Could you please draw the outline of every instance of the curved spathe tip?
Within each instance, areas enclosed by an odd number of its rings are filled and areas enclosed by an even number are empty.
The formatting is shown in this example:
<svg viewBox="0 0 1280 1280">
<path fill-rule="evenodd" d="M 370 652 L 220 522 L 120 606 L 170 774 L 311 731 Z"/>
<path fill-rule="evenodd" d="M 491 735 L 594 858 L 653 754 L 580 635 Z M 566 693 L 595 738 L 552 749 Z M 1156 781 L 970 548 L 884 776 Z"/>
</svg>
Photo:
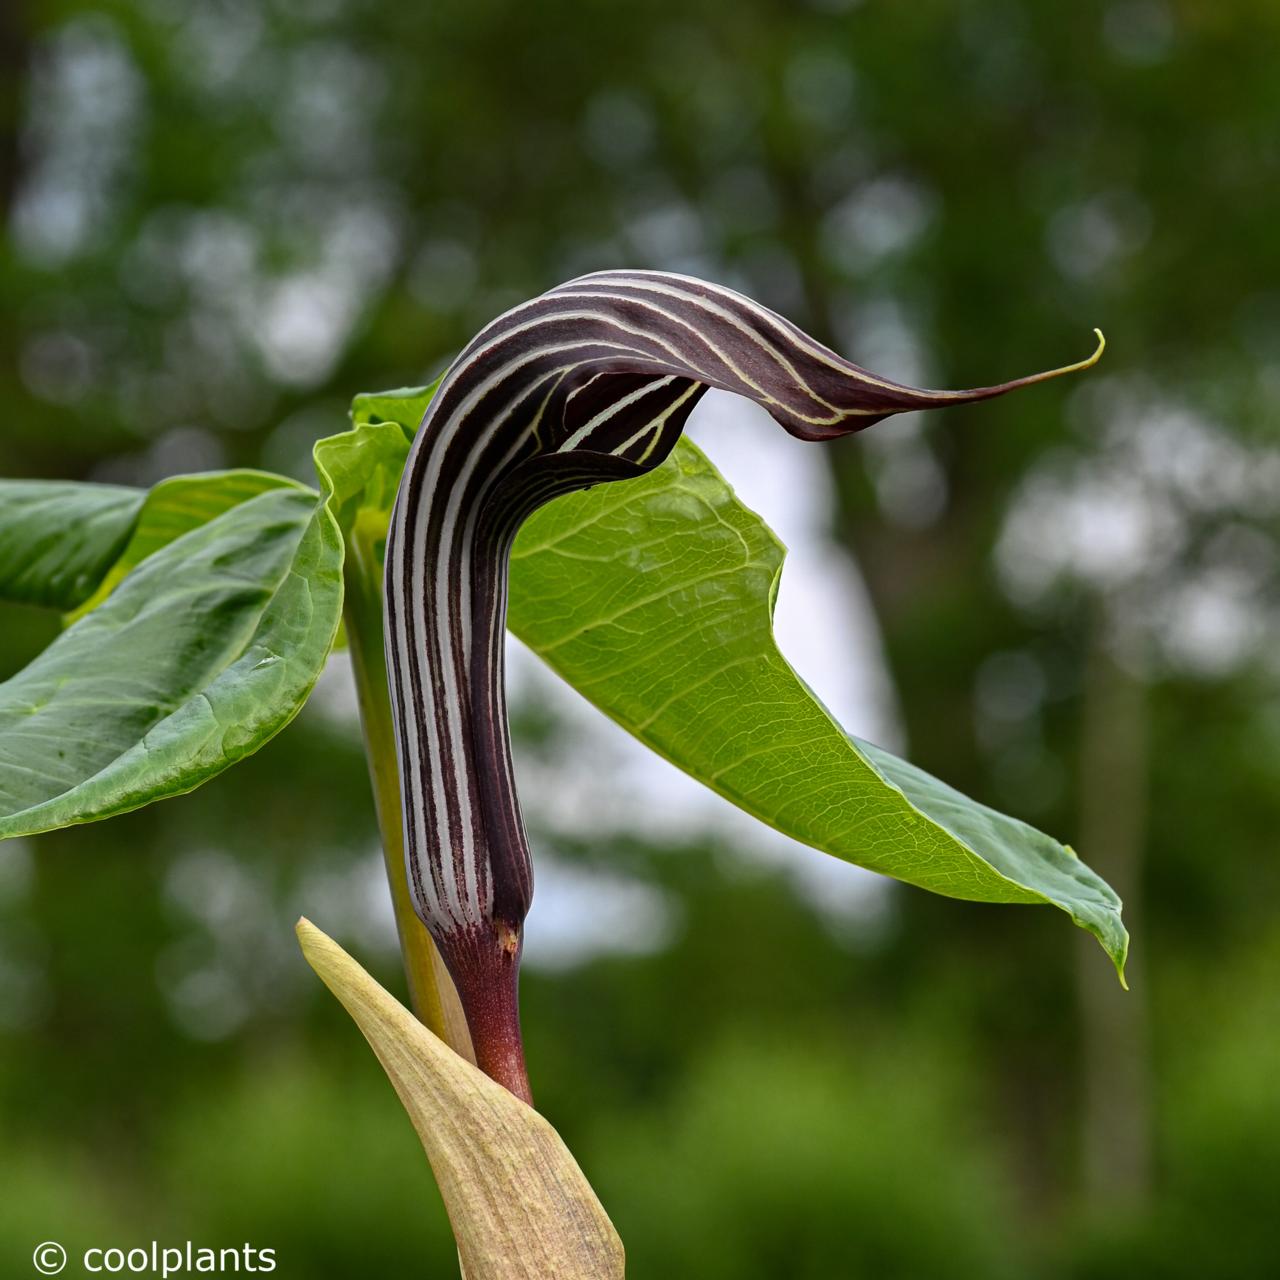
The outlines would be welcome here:
<svg viewBox="0 0 1280 1280">
<path fill-rule="evenodd" d="M 1098 363 L 1105 350 L 1106 340 L 1102 331 L 1095 327 L 1093 332 L 1097 340 L 1096 348 L 1087 358 L 1055 369 L 1028 376 L 1009 385 L 1014 386 L 1029 385 L 1089 369 Z"/>
<path fill-rule="evenodd" d="M 1106 340 L 1101 330 L 1095 327 L 1093 332 L 1096 336 L 1097 344 L 1093 352 L 1087 357 L 1079 361 L 1056 368 L 1039 372 L 987 388 L 983 388 L 973 392 L 961 392 L 956 394 L 961 397 L 982 398 L 1003 394 L 1007 392 L 1090 369 L 1101 359 L 1106 346 Z"/>
<path fill-rule="evenodd" d="M 1087 358 L 1064 366 L 1031 374 L 1002 383 L 963 390 L 938 390 L 916 391 L 908 387 L 892 388 L 899 393 L 899 403 L 886 403 L 886 413 L 866 419 L 853 429 L 861 429 L 891 414 L 916 409 L 940 408 L 978 402 L 996 398 L 1017 390 L 1063 376 L 1087 370 L 1096 364 L 1105 350 L 1106 340 L 1100 329 L 1094 328 L 1097 341 L 1095 349 Z M 880 384 L 888 393 L 892 384 Z"/>
</svg>

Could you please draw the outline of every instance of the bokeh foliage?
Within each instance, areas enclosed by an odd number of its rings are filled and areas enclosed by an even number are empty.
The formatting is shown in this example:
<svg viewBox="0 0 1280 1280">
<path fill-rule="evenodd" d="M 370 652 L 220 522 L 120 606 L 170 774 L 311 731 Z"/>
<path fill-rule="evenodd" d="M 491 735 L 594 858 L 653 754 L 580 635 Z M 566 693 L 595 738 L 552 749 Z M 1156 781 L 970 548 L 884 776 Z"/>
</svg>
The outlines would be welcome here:
<svg viewBox="0 0 1280 1280">
<path fill-rule="evenodd" d="M 745 288 L 866 364 L 935 386 L 988 382 L 1074 357 L 1096 323 L 1111 343 L 1091 382 L 895 425 L 834 448 L 841 524 L 875 600 L 913 759 L 971 794 L 1069 840 L 1123 892 L 1135 936 L 1129 997 L 1110 992 L 1105 958 L 1072 953 L 1039 913 L 956 904 L 902 889 L 879 927 L 832 929 L 780 878 L 712 849 L 558 844 L 562 856 L 658 884 L 680 910 L 665 949 L 528 977 L 524 1002 L 537 1095 L 612 1212 L 638 1275 L 1252 1277 L 1272 1270 L 1280 1245 L 1266 1191 L 1280 1179 L 1274 998 L 1280 759 L 1274 661 L 1280 243 L 1271 223 L 1280 102 L 1273 57 L 1280 12 L 1265 0 L 1083 0 L 1078 5 L 774 3 L 541 4 L 303 0 L 244 2 L 22 0 L 0 8 L 0 295 L 0 473 L 146 484 L 181 469 L 256 465 L 306 476 L 311 442 L 338 429 L 355 390 L 422 381 L 496 311 L 575 272 L 622 263 L 697 271 Z M 124 1244 L 166 1238 L 277 1247 L 285 1275 L 448 1271 L 453 1251 L 412 1133 L 353 1033 L 301 969 L 288 927 L 303 908 L 320 922 L 366 883 L 375 833 L 364 766 L 349 719 L 314 706 L 256 759 L 183 801 L 0 850 L 0 1115 L 6 1174 L 0 1252 L 23 1265 L 38 1239 Z M 52 634 L 44 612 L 9 609 L 0 619 L 0 664 L 13 671 Z M 329 1159 L 360 1173 L 338 1183 L 321 1171 Z M 343 938 L 376 960 L 376 936 Z M 553 724 L 526 751 L 557 748 Z"/>
</svg>

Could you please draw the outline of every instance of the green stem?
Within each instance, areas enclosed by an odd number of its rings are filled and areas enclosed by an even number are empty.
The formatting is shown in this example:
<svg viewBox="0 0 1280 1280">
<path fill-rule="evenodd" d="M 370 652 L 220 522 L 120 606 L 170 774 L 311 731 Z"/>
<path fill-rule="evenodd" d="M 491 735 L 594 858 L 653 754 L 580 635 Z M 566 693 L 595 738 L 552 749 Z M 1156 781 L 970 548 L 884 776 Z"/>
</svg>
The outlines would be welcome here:
<svg viewBox="0 0 1280 1280">
<path fill-rule="evenodd" d="M 467 1026 L 453 983 L 429 934 L 412 907 L 405 868 L 400 789 L 386 671 L 383 633 L 382 566 L 378 551 L 385 541 L 386 523 L 371 512 L 361 512 L 347 540 L 344 618 L 386 867 L 412 1007 L 419 1020 L 465 1058 L 475 1061 Z"/>
</svg>

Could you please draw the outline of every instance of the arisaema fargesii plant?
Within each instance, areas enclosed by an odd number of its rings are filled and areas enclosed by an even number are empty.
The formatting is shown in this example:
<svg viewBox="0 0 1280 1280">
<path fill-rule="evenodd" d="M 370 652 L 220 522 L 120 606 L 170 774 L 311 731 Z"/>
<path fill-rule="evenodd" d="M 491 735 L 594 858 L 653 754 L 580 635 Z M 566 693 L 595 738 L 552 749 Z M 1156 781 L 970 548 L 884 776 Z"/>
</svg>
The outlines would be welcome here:
<svg viewBox="0 0 1280 1280">
<path fill-rule="evenodd" d="M 316 489 L 261 471 L 229 471 L 174 477 L 147 491 L 104 485 L 16 480 L 0 484 L 0 599 L 59 610 L 67 623 L 54 642 L 0 688 L 0 839 L 94 821 L 191 790 L 256 750 L 298 714 L 335 646 L 349 648 L 413 1014 L 380 987 L 335 943 L 305 919 L 298 926 L 304 954 L 371 1041 L 421 1136 L 450 1215 L 466 1276 L 621 1276 L 622 1246 L 571 1155 L 534 1108 L 521 1042 L 517 988 L 523 929 L 534 880 L 512 768 L 503 682 L 503 632 L 508 627 L 573 687 L 645 744 L 763 822 L 827 853 L 939 894 L 986 902 L 1054 905 L 1098 939 L 1122 975 L 1127 942 L 1117 895 L 1064 844 L 961 793 L 838 725 L 775 647 L 771 618 L 784 549 L 681 432 L 699 398 L 713 386 L 751 399 L 800 441 L 821 442 L 862 430 L 892 414 L 986 400 L 1093 362 L 963 392 L 922 391 L 881 378 L 839 357 L 769 310 L 725 288 L 673 274 L 631 271 L 584 276 L 513 309 L 482 330 L 433 387 L 356 397 L 349 430 L 315 443 Z"/>
</svg>

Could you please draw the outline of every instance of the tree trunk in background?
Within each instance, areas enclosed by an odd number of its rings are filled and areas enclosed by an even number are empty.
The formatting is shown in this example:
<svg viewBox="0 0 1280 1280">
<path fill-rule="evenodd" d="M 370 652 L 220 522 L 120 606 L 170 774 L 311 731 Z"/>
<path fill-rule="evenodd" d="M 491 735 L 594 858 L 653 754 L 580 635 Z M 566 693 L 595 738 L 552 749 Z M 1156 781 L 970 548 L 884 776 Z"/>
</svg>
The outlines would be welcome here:
<svg viewBox="0 0 1280 1280">
<path fill-rule="evenodd" d="M 1100 601 L 1090 649 L 1079 732 L 1082 755 L 1077 796 L 1081 854 L 1121 895 L 1133 945 L 1128 966 L 1129 992 L 1119 986 L 1112 966 L 1089 934 L 1076 930 L 1073 964 L 1080 1009 L 1081 1058 L 1079 1067 L 1082 1185 L 1087 1204 L 1139 1210 L 1148 1196 L 1151 1164 L 1150 1091 L 1146 994 L 1141 936 L 1141 878 L 1148 782 L 1145 687 L 1115 663 L 1106 647 L 1108 602 Z M 840 530 L 856 556 L 883 631 L 888 638 L 921 597 L 944 592 L 946 583 L 973 578 L 987 558 L 979 518 L 993 497 L 988 482 L 982 438 L 970 441 L 950 459 L 951 497 L 938 520 L 925 529 L 892 528 L 875 508 L 842 506 Z M 840 350 L 837 319 L 827 272 L 816 249 L 820 215 L 795 157 L 773 153 L 767 166 L 783 217 L 779 235 L 793 254 L 804 299 L 804 313 L 796 318 L 818 339 Z M 1016 1098 L 1008 1152 L 1025 1192 L 1025 1211 L 1034 1219 L 1061 1207 L 1062 1189 L 1050 1151 L 1060 1123 L 1044 1092 L 1049 1070 L 1038 1062 L 1034 1043 L 1002 1047 L 1007 1056 L 1014 1048 L 1027 1073 L 1027 1086 Z M 885 657 L 899 690 L 906 736 L 925 728 L 937 740 L 946 723 L 967 727 L 967 717 L 939 715 L 936 690 L 903 675 L 891 644 Z M 958 766 L 973 748 L 961 726 L 957 737 L 941 743 L 942 755 Z M 860 469 L 864 464 L 849 441 L 843 454 L 828 452 L 832 465 Z M 998 626 L 989 636 L 992 646 L 1002 637 Z"/>
<path fill-rule="evenodd" d="M 19 139 L 23 79 L 27 60 L 27 35 L 23 0 L 4 0 L 0 5 L 0 234 L 3 233 L 18 185 L 20 161 Z"/>
<path fill-rule="evenodd" d="M 6 278 L 14 267 L 8 235 L 12 211 L 21 180 L 21 127 L 24 84 L 29 58 L 29 36 L 26 0 L 0 0 L 0 279 Z M 21 401 L 22 392 L 18 374 L 19 350 L 17 307 L 0 307 L 0 396 L 11 413 Z M 14 465 L 15 458 L 6 450 L 6 471 Z M 19 469 L 16 474 L 30 474 Z"/>
<path fill-rule="evenodd" d="M 1132 943 L 1127 971 L 1131 990 L 1125 993 L 1093 939 L 1081 933 L 1077 938 L 1076 965 L 1082 1052 L 1082 1180 L 1086 1201 L 1093 1207 L 1140 1209 L 1148 1196 L 1151 1176 L 1150 1081 L 1145 968 L 1142 941 L 1142 869 L 1146 830 L 1148 777 L 1145 685 L 1117 664 L 1106 646 L 1105 604 L 1100 603 L 1085 674 L 1081 734 L 1079 839 L 1081 855 L 1121 896 Z"/>
</svg>

